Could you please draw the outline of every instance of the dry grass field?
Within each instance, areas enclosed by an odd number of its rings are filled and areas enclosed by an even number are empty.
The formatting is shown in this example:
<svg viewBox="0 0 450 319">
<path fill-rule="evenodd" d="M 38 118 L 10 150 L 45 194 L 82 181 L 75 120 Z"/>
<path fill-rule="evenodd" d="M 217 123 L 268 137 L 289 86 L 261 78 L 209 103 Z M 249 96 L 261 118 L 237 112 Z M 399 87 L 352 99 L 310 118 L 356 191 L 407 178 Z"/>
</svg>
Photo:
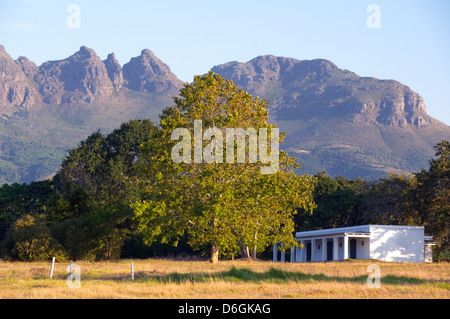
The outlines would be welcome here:
<svg viewBox="0 0 450 319">
<path fill-rule="evenodd" d="M 391 299 L 448 299 L 450 295 L 450 263 L 419 264 L 399 263 L 388 263 L 376 261 L 355 261 L 316 263 L 275 263 L 267 261 L 222 261 L 214 265 L 206 261 L 178 261 L 166 259 L 146 259 L 148 260 L 123 260 L 115 262 L 75 262 L 80 268 L 80 288 L 69 288 L 67 282 L 69 263 L 55 263 L 53 278 L 49 278 L 51 262 L 0 262 L 0 299 L 7 299 L 156 299 L 282 299 L 331 298 L 348 299 Z M 379 265 L 381 272 L 381 288 L 368 288 L 367 283 L 368 274 L 367 267 L 371 264 Z M 135 279 L 131 280 L 130 271 L 131 261 L 133 261 Z"/>
</svg>

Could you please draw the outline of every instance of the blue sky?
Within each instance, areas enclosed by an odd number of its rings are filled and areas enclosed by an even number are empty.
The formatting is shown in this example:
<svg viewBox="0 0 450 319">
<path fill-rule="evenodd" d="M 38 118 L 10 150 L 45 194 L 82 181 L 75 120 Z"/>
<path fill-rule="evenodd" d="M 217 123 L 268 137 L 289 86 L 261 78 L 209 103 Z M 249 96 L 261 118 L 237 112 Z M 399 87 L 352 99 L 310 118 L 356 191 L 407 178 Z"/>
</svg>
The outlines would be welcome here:
<svg viewBox="0 0 450 319">
<path fill-rule="evenodd" d="M 45 0 L 41 1 L 23 0 L 0 0 L 0 42 L 15 60 L 22 54 L 39 65 L 45 61 L 63 59 L 77 51 L 82 44 L 91 47 L 103 59 L 113 51 L 122 66 L 145 48 L 151 49 L 182 80 L 191 82 L 194 75 L 206 73 L 213 66 L 231 61 L 246 62 L 259 55 L 271 54 L 299 59 L 323 58 L 333 61 L 339 68 L 351 70 L 362 76 L 371 76 L 383 79 L 395 79 L 407 85 L 423 97 L 430 115 L 450 125 L 450 0 L 423 1 L 419 0 L 340 0 L 290 1 L 284 0 L 270 1 L 260 0 L 198 1 L 194 0 L 186 1 L 171 0 L 159 1 Z M 80 28 L 68 28 L 67 21 L 73 12 L 67 12 L 68 7 L 74 4 L 80 8 Z M 367 19 L 374 13 L 366 11 L 370 4 L 378 5 L 380 28 L 368 28 Z"/>
</svg>

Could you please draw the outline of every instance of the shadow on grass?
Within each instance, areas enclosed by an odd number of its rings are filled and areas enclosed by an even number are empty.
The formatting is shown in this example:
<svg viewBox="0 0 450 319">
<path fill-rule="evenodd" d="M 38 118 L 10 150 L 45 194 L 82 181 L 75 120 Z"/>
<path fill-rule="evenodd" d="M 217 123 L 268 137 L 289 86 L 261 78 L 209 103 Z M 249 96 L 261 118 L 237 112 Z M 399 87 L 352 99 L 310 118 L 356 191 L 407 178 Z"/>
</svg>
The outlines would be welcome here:
<svg viewBox="0 0 450 319">
<path fill-rule="evenodd" d="M 151 280 L 155 280 L 161 283 L 203 282 L 210 282 L 213 280 L 218 280 L 232 282 L 252 282 L 256 283 L 263 282 L 279 283 L 296 282 L 303 282 L 307 283 L 333 281 L 337 282 L 366 283 L 368 275 L 349 277 L 327 276 L 323 274 L 308 274 L 300 272 L 291 272 L 278 269 L 272 268 L 265 272 L 256 272 L 246 268 L 237 268 L 233 266 L 230 270 L 216 273 L 179 273 L 175 272 L 167 275 L 147 275 L 143 273 L 138 274 L 137 279 L 142 281 Z M 382 283 L 398 285 L 411 284 L 423 284 L 430 281 L 412 277 L 387 275 L 381 278 Z"/>
</svg>

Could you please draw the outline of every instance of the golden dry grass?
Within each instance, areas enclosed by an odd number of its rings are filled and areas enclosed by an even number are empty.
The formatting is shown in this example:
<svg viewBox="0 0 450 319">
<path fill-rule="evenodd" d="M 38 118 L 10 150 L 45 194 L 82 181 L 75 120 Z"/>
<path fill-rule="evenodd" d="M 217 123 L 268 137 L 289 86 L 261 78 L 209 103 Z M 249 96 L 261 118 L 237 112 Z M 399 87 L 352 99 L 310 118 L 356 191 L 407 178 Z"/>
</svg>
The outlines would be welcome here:
<svg viewBox="0 0 450 319">
<path fill-rule="evenodd" d="M 130 260 L 123 260 L 116 262 L 76 262 L 81 271 L 81 288 L 68 288 L 67 283 L 68 272 L 65 272 L 69 263 L 56 263 L 53 278 L 49 279 L 50 262 L 0 262 L 0 299 L 26 298 L 53 299 L 79 298 L 84 299 L 115 298 L 140 299 L 164 299 L 168 298 L 183 299 L 295 299 L 318 298 L 363 298 L 374 299 L 379 298 L 412 299 L 448 299 L 450 295 L 450 265 L 446 263 L 420 264 L 400 263 L 388 263 L 376 261 L 357 261 L 314 263 L 276 263 L 265 261 L 222 261 L 214 265 L 206 261 L 177 261 L 165 259 L 149 259 L 145 260 L 133 260 L 135 272 L 135 281 L 130 278 Z M 367 267 L 371 264 L 377 264 L 381 270 L 381 288 L 371 288 L 367 287 Z"/>
</svg>

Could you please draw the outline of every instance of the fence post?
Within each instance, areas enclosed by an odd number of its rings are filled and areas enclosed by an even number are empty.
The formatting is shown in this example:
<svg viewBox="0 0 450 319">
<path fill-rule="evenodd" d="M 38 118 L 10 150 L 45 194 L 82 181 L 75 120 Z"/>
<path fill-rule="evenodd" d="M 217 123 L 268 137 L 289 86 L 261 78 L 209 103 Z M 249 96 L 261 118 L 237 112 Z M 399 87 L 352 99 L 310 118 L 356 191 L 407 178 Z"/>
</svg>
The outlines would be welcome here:
<svg viewBox="0 0 450 319">
<path fill-rule="evenodd" d="M 53 274 L 55 259 L 55 257 L 52 258 L 52 263 L 50 273 L 50 278 L 52 278 Z"/>
<path fill-rule="evenodd" d="M 133 262 L 131 262 L 131 279 L 134 280 L 134 271 Z"/>
</svg>

